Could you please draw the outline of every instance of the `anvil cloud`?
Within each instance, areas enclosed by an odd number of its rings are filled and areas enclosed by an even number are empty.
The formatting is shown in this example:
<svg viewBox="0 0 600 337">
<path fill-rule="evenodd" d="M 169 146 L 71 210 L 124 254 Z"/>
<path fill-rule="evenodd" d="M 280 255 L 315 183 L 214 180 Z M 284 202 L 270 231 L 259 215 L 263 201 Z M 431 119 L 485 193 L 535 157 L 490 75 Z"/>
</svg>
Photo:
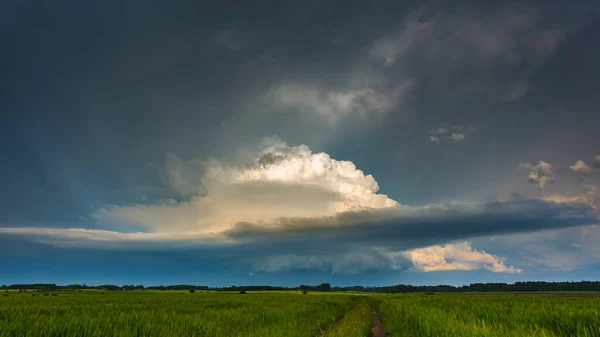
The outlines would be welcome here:
<svg viewBox="0 0 600 337">
<path fill-rule="evenodd" d="M 600 261 L 593 239 L 599 237 L 600 179 L 599 48 L 593 48 L 600 33 L 599 5 L 593 2 L 552 3 L 535 0 L 499 2 L 384 1 L 370 7 L 359 1 L 257 2 L 235 6 L 184 1 L 173 2 L 105 1 L 95 3 L 58 0 L 50 2 L 16 2 L 0 6 L 2 52 L 0 56 L 0 235 L 0 284 L 37 281 L 99 283 L 314 284 L 464 283 L 496 281 L 597 279 Z"/>
</svg>

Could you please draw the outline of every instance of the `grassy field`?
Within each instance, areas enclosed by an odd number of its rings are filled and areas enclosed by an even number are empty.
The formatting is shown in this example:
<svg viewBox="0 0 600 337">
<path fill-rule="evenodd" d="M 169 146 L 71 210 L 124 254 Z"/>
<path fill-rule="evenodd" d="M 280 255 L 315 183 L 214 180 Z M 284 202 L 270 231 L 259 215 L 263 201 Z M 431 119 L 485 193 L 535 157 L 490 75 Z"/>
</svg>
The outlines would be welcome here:
<svg viewBox="0 0 600 337">
<path fill-rule="evenodd" d="M 467 337 L 475 336 L 504 337 L 532 337 L 536 336 L 545 337 L 563 336 L 568 337 L 584 337 L 600 336 L 600 299 L 597 294 L 573 293 L 489 294 L 407 295 L 383 296 L 377 305 L 382 321 L 390 336 L 432 337 L 445 336 L 452 337 L 456 336 Z"/>
<path fill-rule="evenodd" d="M 384 327 L 390 336 L 432 337 L 477 336 L 600 336 L 600 298 L 591 294 L 487 294 L 421 294 L 371 295 L 310 293 L 306 295 L 294 292 L 250 292 L 244 295 L 236 293 L 201 293 L 145 291 L 117 292 L 83 291 L 60 291 L 49 295 L 12 292 L 5 296 L 0 296 L 0 337 L 105 336 L 212 336 L 280 336 L 359 337 L 369 336 L 372 322 L 371 307 L 378 309 Z"/>
<path fill-rule="evenodd" d="M 287 294 L 249 293 L 245 295 L 216 293 L 136 292 L 68 292 L 63 291 L 54 296 L 34 296 L 30 293 L 12 293 L 7 296 L 0 296 L 0 336 L 66 336 L 78 337 L 99 336 L 231 336 L 317 336 L 332 326 L 336 319 L 345 313 L 356 297 L 343 295 L 305 295 L 294 293 Z"/>
</svg>

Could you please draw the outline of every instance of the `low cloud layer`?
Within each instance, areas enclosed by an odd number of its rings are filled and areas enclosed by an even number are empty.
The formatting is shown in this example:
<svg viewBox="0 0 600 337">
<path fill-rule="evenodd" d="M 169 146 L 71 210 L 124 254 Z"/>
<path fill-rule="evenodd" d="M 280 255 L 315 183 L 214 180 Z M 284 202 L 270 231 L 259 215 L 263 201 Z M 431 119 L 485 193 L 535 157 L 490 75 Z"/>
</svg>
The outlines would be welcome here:
<svg viewBox="0 0 600 337">
<path fill-rule="evenodd" d="M 269 272 L 296 269 L 314 269 L 350 273 L 359 273 L 369 271 L 389 271 L 412 270 L 420 271 L 485 269 L 496 272 L 519 273 L 520 269 L 504 263 L 500 257 L 461 245 L 435 246 L 442 244 L 481 237 L 514 233 L 528 233 L 546 229 L 556 229 L 596 224 L 599 220 L 599 214 L 582 205 L 560 204 L 535 200 L 522 200 L 514 202 L 499 202 L 483 204 L 441 205 L 422 208 L 412 208 L 397 206 L 379 210 L 340 213 L 334 216 L 305 218 L 281 218 L 273 223 L 237 223 L 227 230 L 214 233 L 183 232 L 163 233 L 142 232 L 128 233 L 78 229 L 25 228 L 0 228 L 0 236 L 33 241 L 60 247 L 80 247 L 127 250 L 131 249 L 148 250 L 196 249 L 206 259 L 218 257 L 252 270 Z"/>
<path fill-rule="evenodd" d="M 426 272 L 431 271 L 470 270 L 484 269 L 489 271 L 501 273 L 511 273 L 515 274 L 520 273 L 524 270 L 515 267 L 505 265 L 503 259 L 491 254 L 481 251 L 472 248 L 469 242 L 461 242 L 463 243 L 441 245 L 412 250 L 409 253 L 414 263 L 416 268 Z"/>
<path fill-rule="evenodd" d="M 337 273 L 360 273 L 370 271 L 426 271 L 483 269 L 494 272 L 519 273 L 521 269 L 505 263 L 501 257 L 471 247 L 465 240 L 480 237 L 591 225 L 598 222 L 598 214 L 590 203 L 597 194 L 591 187 L 583 191 L 586 202 L 567 200 L 519 200 L 478 203 L 458 202 L 420 207 L 405 206 L 378 192 L 379 186 L 373 177 L 360 170 L 350 161 L 337 160 L 322 152 L 315 153 L 305 145 L 292 146 L 277 138 L 269 138 L 264 141 L 258 150 L 221 160 L 183 160 L 175 156 L 169 157 L 164 171 L 173 189 L 185 197 L 179 201 L 166 200 L 156 204 L 106 207 L 92 214 L 96 225 L 119 229 L 114 231 L 76 228 L 69 229 L 47 228 L 0 228 L 0 235 L 62 247 L 85 247 L 99 249 L 189 249 L 200 250 L 203 257 L 223 259 L 255 271 L 271 272 L 295 269 L 325 270 Z M 543 162 L 534 165 L 526 164 L 541 187 L 552 174 L 552 165 Z"/>
</svg>

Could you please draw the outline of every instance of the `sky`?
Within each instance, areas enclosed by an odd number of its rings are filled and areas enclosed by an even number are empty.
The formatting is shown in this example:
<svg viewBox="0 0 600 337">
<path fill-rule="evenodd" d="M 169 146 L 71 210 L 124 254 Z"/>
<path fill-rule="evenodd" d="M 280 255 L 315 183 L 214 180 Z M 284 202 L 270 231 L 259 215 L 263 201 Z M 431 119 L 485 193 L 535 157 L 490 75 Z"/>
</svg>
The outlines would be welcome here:
<svg viewBox="0 0 600 337">
<path fill-rule="evenodd" d="M 228 6 L 195 1 L 16 1 L 0 0 L 0 270 L 0 284 L 46 282 L 61 284 L 192 284 L 216 286 L 265 284 L 289 286 L 327 282 L 338 285 L 443 284 L 459 285 L 480 282 L 600 280 L 600 48 L 596 40 L 600 32 L 599 2 L 593 1 L 564 2 L 534 1 L 503 2 L 481 1 L 380 1 L 372 3 L 352 1 L 255 2 Z"/>
</svg>

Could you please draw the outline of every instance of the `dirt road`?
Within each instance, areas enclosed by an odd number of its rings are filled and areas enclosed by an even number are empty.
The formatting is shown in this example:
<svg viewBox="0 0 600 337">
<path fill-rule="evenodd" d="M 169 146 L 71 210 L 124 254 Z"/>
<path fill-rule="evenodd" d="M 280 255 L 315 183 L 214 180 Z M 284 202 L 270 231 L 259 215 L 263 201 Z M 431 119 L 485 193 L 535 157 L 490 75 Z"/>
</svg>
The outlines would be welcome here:
<svg viewBox="0 0 600 337">
<path fill-rule="evenodd" d="M 388 337 L 388 336 L 384 329 L 378 313 L 375 309 L 376 308 L 371 307 L 372 316 L 372 320 L 371 337 Z"/>
</svg>

